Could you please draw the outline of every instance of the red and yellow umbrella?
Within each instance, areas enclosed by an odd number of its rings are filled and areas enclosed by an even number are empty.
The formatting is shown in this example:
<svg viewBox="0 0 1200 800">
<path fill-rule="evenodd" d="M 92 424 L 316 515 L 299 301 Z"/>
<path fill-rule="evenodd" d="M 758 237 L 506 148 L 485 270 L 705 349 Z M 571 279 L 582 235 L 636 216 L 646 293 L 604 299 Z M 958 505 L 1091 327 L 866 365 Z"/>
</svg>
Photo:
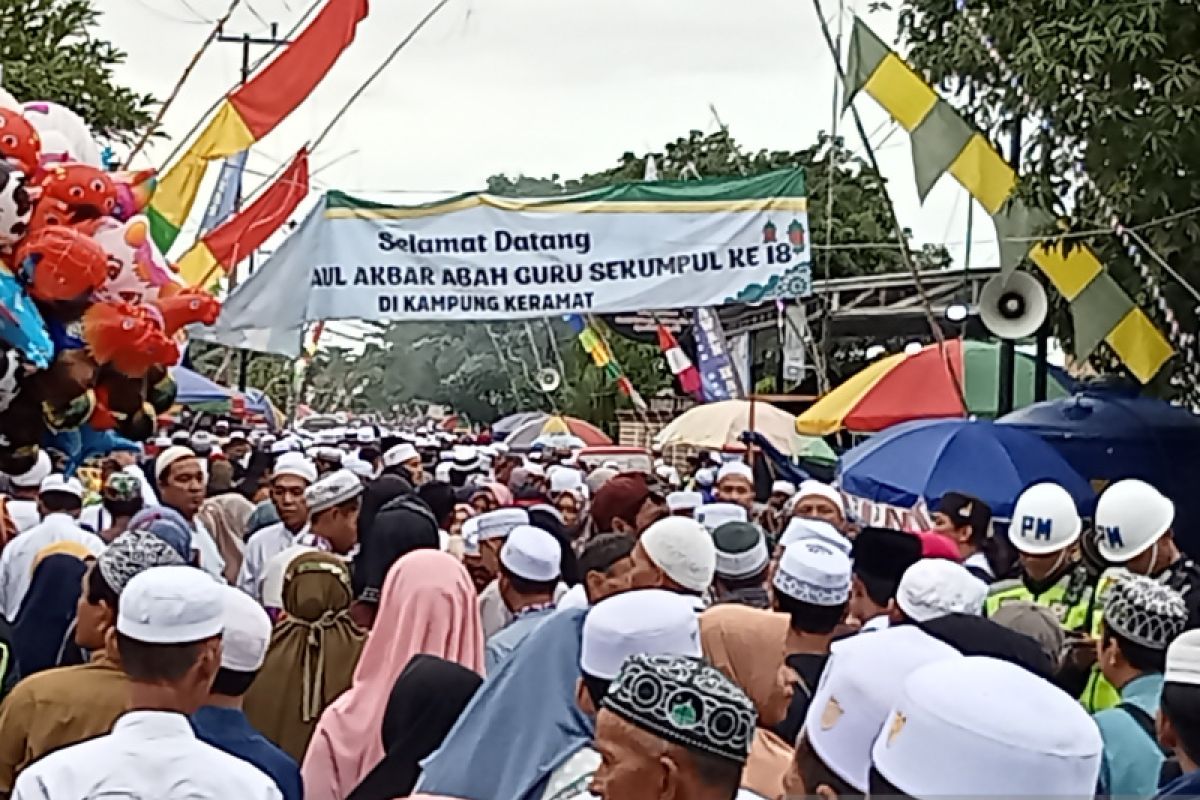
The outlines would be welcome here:
<svg viewBox="0 0 1200 800">
<path fill-rule="evenodd" d="M 876 432 L 903 421 L 966 416 L 995 418 L 998 411 L 1000 345 L 995 343 L 955 340 L 945 342 L 944 350 L 934 343 L 912 354 L 899 353 L 877 360 L 824 396 L 797 418 L 796 430 L 803 435 L 827 435 L 843 429 L 858 432 Z M 1014 406 L 1019 407 L 1033 403 L 1035 360 L 1018 352 L 1015 365 Z M 1070 391 L 1052 371 L 1047 384 L 1048 399 L 1066 396 Z"/>
</svg>

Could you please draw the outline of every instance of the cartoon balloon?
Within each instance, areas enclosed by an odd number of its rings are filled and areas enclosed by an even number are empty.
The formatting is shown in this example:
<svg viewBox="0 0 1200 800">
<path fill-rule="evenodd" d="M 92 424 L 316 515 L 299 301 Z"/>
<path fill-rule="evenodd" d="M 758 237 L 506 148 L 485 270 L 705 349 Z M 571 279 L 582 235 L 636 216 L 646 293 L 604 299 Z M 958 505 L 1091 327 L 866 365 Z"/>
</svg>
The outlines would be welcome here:
<svg viewBox="0 0 1200 800">
<path fill-rule="evenodd" d="M 173 365 L 180 359 L 177 345 L 164 334 L 161 316 L 152 306 L 134 306 L 124 303 L 103 302 L 94 304 L 83 314 L 83 331 L 89 354 L 99 363 L 108 365 L 125 375 L 136 377 L 144 376 L 152 367 Z"/>
<path fill-rule="evenodd" d="M 77 225 L 102 219 L 110 215 L 117 205 L 117 189 L 110 176 L 96 168 L 82 164 L 59 164 L 48 167 L 36 184 L 41 193 L 34 207 L 30 228 L 35 229 L 47 225 Z"/>
<path fill-rule="evenodd" d="M 41 313 L 20 285 L 15 276 L 0 267 L 0 340 L 17 349 L 37 368 L 44 369 L 49 365 L 54 353 L 53 346 Z"/>
<path fill-rule="evenodd" d="M 24 116 L 35 126 L 44 142 L 43 153 L 52 149 L 51 145 L 64 147 L 69 160 L 99 168 L 103 166 L 100 151 L 85 121 L 71 110 L 59 104 L 47 101 L 36 101 L 23 103 Z"/>
<path fill-rule="evenodd" d="M 42 302 L 70 301 L 88 297 L 103 284 L 107 276 L 108 264 L 107 256 L 102 247 L 89 236 L 76 229 L 60 225 L 50 225 L 35 230 L 24 239 L 17 250 L 16 263 L 19 274 L 33 297 Z"/>
<path fill-rule="evenodd" d="M 96 300 L 125 302 L 135 305 L 156 301 L 161 294 L 170 294 L 183 290 L 184 286 L 154 243 L 150 235 L 149 221 L 145 216 L 137 215 L 123 223 L 113 219 L 102 219 L 91 237 L 107 251 L 109 268 L 108 278 L 96 294 Z"/>
<path fill-rule="evenodd" d="M 10 246 L 16 243 L 28 232 L 33 206 L 26 182 L 25 174 L 8 162 L 0 160 L 0 246 Z"/>
<path fill-rule="evenodd" d="M 33 175 L 40 165 L 41 145 L 40 137 L 36 130 L 19 112 L 0 107 L 0 156 L 12 163 L 27 175 Z"/>
<path fill-rule="evenodd" d="M 117 188 L 117 204 L 111 215 L 121 221 L 126 221 L 142 211 L 149 205 L 157 186 L 157 171 L 151 168 L 139 171 L 117 171 L 110 174 Z"/>
</svg>

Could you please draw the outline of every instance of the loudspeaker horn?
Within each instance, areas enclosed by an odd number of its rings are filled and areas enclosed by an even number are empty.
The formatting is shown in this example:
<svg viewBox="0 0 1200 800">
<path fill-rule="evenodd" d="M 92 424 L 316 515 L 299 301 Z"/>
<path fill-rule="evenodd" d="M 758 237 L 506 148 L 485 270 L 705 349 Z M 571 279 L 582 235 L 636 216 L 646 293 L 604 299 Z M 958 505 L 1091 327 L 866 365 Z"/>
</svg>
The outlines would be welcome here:
<svg viewBox="0 0 1200 800">
<path fill-rule="evenodd" d="M 1021 339 L 1034 335 L 1044 322 L 1048 311 L 1048 301 L 1044 288 L 1031 274 L 1016 271 L 1006 279 L 998 275 L 991 278 L 985 283 L 979 296 L 980 318 L 984 325 L 997 336 L 1004 339 Z"/>
<path fill-rule="evenodd" d="M 536 380 L 539 387 L 544 393 L 550 393 L 556 390 L 561 384 L 561 377 L 558 371 L 555 369 L 547 367 L 538 371 L 536 375 Z"/>
</svg>

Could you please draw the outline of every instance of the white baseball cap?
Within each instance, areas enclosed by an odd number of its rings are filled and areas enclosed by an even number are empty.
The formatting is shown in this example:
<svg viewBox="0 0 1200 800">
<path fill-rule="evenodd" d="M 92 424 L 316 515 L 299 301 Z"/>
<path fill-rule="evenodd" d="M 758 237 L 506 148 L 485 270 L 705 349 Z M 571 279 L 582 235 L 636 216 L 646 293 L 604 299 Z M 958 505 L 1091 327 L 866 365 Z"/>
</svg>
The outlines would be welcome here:
<svg viewBox="0 0 1200 800">
<path fill-rule="evenodd" d="M 1018 551 L 1031 555 L 1044 555 L 1059 551 L 1075 543 L 1079 538 L 1082 528 L 1082 522 L 1073 499 L 1062 486 L 1050 482 L 1042 482 L 1027 488 L 1019 497 L 1014 507 L 1008 531 L 1009 540 Z"/>
<path fill-rule="evenodd" d="M 1126 563 L 1152 547 L 1173 525 L 1175 513 L 1174 504 L 1149 483 L 1135 479 L 1126 479 L 1112 484 L 1102 494 L 1097 505 L 1095 519 L 1100 554 L 1107 561 L 1118 564 Z"/>
</svg>

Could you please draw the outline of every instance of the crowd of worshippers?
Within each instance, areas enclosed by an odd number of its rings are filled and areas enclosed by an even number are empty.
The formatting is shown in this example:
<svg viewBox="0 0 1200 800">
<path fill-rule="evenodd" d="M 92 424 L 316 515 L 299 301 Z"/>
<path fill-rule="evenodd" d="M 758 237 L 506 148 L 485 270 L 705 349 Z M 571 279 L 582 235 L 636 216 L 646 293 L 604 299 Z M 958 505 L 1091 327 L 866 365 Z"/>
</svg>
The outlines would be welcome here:
<svg viewBox="0 0 1200 800">
<path fill-rule="evenodd" d="M 9 476 L 0 509 L 0 671 L 0 797 L 45 800 L 112 797 L 362 800 L 414 797 L 480 800 L 777 800 L 808 795 L 1139 797 L 1200 796 L 1200 568 L 1175 544 L 1175 505 L 1151 485 L 1130 479 L 1108 486 L 1086 525 L 1067 491 L 1045 482 L 1019 495 L 1010 520 L 996 520 L 980 499 L 952 491 L 933 506 L 931 529 L 917 533 L 863 525 L 836 487 L 813 480 L 775 483 L 759 497 L 752 467 L 736 456 L 697 458 L 681 472 L 658 463 L 651 474 L 585 466 L 571 449 L 516 454 L 500 443 L 367 427 L 280 438 L 223 427 L 173 435 L 140 452 L 109 453 L 101 462 L 96 504 L 81 479 L 60 473 L 45 453 L 27 473 Z"/>
</svg>

